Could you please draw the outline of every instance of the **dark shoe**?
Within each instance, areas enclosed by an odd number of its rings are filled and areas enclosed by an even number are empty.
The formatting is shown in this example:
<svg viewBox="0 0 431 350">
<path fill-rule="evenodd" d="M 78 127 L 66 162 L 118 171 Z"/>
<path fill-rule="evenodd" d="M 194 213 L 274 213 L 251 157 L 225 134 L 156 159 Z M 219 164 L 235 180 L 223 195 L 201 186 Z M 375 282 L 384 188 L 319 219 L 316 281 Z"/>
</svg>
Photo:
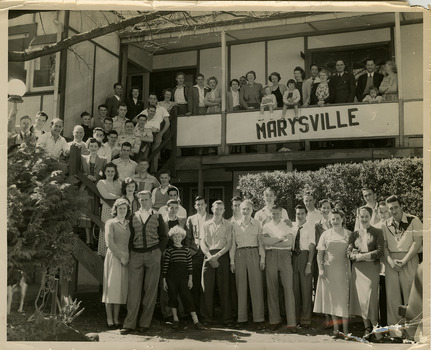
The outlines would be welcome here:
<svg viewBox="0 0 431 350">
<path fill-rule="evenodd" d="M 201 324 L 203 323 L 198 322 L 194 324 L 195 329 L 199 330 L 203 330 L 207 329 Z"/>
<path fill-rule="evenodd" d="M 244 322 L 238 322 L 235 324 L 235 328 L 244 329 L 246 329 L 248 326 L 248 322 L 246 321 Z"/>
<path fill-rule="evenodd" d="M 149 329 L 149 327 L 140 327 L 136 329 L 137 333 L 143 334 L 147 333 L 147 332 Z"/>
<path fill-rule="evenodd" d="M 114 323 L 115 329 L 121 329 L 122 328 L 122 324 L 118 323 Z"/>
<path fill-rule="evenodd" d="M 107 324 L 109 323 L 106 324 L 108 329 L 112 330 L 117 329 L 116 325 L 114 324 Z"/>
<path fill-rule="evenodd" d="M 133 332 L 133 329 L 127 328 L 123 328 L 120 330 L 120 334 L 122 335 L 126 335 L 129 334 Z"/>
<path fill-rule="evenodd" d="M 273 324 L 268 327 L 269 330 L 271 331 L 275 331 L 281 327 L 282 323 L 277 323 L 279 324 Z"/>
<path fill-rule="evenodd" d="M 254 322 L 254 325 L 253 325 L 255 329 L 260 330 L 264 330 L 266 328 L 265 323 L 266 322 L 261 321 L 263 322 Z"/>
<path fill-rule="evenodd" d="M 179 328 L 179 321 L 175 321 L 175 319 L 172 324 L 172 329 L 176 329 L 175 330 Z"/>
<path fill-rule="evenodd" d="M 295 326 L 286 326 L 285 330 L 286 330 L 287 333 L 298 333 L 298 328 Z"/>
<path fill-rule="evenodd" d="M 172 323 L 173 321 L 173 316 L 171 316 L 164 318 L 163 322 L 164 321 L 166 323 Z"/>
</svg>

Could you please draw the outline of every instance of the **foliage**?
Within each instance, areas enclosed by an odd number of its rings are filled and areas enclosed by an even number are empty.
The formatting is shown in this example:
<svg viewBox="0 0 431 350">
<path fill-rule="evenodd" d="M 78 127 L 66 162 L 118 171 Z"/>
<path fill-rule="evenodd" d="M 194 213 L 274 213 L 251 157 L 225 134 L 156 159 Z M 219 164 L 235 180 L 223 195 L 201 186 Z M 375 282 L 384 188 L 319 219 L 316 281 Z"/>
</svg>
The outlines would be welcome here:
<svg viewBox="0 0 431 350">
<path fill-rule="evenodd" d="M 78 303 L 77 299 L 73 300 L 71 296 L 66 297 L 65 295 L 63 298 L 63 306 L 59 305 L 60 312 L 59 314 L 59 318 L 61 322 L 67 325 L 71 324 L 75 318 L 76 318 L 83 312 L 85 308 L 79 309 L 81 302 L 80 300 Z"/>
<path fill-rule="evenodd" d="M 8 271 L 19 269 L 30 275 L 35 272 L 42 274 L 44 282 L 42 287 L 50 289 L 55 276 L 61 270 L 64 277 L 69 278 L 74 264 L 72 256 L 75 238 L 73 232 L 73 228 L 80 215 L 80 207 L 83 207 L 85 199 L 79 196 L 78 188 L 65 175 L 64 164 L 46 155 L 40 150 L 36 151 L 33 145 L 22 144 L 19 148 L 11 150 L 8 155 L 7 200 L 8 219 L 7 226 L 8 260 Z"/>
<path fill-rule="evenodd" d="M 340 200 L 345 208 L 347 219 L 347 226 L 352 227 L 354 223 L 356 208 L 364 204 L 361 191 L 364 186 L 374 188 L 380 201 L 392 194 L 399 196 L 404 203 L 404 211 L 417 216 L 422 219 L 423 215 L 423 160 L 418 158 L 400 158 L 398 159 L 388 159 L 376 161 L 366 161 L 362 163 L 335 164 L 327 166 L 316 171 L 299 172 L 295 171 L 286 173 L 281 171 L 245 175 L 240 178 L 238 188 L 245 197 L 253 199 L 257 209 L 263 207 L 263 190 L 267 187 L 271 187 L 275 190 L 279 204 L 286 208 L 290 217 L 294 217 L 294 207 L 302 201 L 302 193 L 308 189 L 314 191 L 316 200 L 327 198 L 334 200 Z"/>
</svg>

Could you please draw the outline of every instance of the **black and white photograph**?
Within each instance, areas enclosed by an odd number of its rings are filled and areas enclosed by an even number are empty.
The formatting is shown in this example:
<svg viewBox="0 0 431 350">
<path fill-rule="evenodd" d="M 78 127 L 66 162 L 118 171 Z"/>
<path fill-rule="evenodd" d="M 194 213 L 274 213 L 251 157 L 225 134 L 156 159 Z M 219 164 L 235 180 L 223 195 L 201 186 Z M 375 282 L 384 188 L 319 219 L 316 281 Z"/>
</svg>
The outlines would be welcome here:
<svg viewBox="0 0 431 350">
<path fill-rule="evenodd" d="M 429 47 L 430 14 L 423 8 L 400 4 L 359 5 L 271 3 L 267 6 L 246 2 L 181 3 L 122 5 L 118 3 L 3 6 L 6 67 L 2 86 L 7 95 L 7 131 L 3 131 L 5 200 L 4 213 L 7 242 L 3 262 L 5 347 L 23 343 L 35 347 L 60 349 L 70 343 L 86 348 L 97 342 L 113 348 L 189 349 L 206 347 L 277 348 L 427 348 L 430 342 L 429 305 L 429 189 L 430 86 Z"/>
</svg>

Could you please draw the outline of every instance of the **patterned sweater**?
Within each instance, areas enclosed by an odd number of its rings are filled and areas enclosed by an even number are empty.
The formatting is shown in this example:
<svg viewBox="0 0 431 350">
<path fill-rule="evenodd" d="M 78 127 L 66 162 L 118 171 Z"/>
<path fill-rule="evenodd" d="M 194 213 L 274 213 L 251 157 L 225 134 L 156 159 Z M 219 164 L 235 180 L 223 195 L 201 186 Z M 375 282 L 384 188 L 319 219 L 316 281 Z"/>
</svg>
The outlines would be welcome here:
<svg viewBox="0 0 431 350">
<path fill-rule="evenodd" d="M 162 273 L 162 277 L 166 277 L 168 273 L 169 267 L 172 264 L 182 264 L 187 270 L 190 276 L 193 272 L 191 253 L 189 249 L 184 247 L 179 247 L 171 246 L 170 248 L 166 249 L 165 253 Z"/>
</svg>

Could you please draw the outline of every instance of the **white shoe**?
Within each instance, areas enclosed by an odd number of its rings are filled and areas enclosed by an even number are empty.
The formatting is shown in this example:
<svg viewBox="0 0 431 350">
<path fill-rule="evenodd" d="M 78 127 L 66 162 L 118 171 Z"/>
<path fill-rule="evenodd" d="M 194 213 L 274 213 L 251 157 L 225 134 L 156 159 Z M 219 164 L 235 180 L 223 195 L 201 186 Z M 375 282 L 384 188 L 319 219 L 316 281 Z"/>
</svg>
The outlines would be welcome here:
<svg viewBox="0 0 431 350">
<path fill-rule="evenodd" d="M 288 152 L 293 151 L 291 149 L 284 147 L 282 147 L 282 148 L 277 151 L 280 152 Z"/>
</svg>

